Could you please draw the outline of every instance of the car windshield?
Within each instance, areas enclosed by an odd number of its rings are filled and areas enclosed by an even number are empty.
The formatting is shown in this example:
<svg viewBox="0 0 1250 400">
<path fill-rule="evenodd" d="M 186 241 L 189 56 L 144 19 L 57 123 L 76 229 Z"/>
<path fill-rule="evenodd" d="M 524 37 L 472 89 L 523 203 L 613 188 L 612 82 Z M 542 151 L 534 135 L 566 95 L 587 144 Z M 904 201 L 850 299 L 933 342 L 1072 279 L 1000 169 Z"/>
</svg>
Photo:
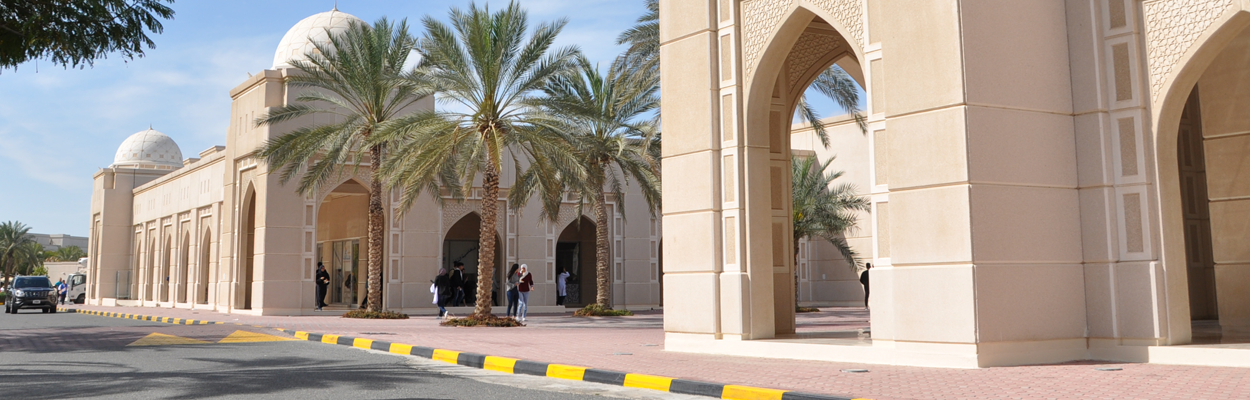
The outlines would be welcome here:
<svg viewBox="0 0 1250 400">
<path fill-rule="evenodd" d="M 47 277 L 20 277 L 15 279 L 14 284 L 14 288 L 49 288 L 53 286 Z"/>
</svg>

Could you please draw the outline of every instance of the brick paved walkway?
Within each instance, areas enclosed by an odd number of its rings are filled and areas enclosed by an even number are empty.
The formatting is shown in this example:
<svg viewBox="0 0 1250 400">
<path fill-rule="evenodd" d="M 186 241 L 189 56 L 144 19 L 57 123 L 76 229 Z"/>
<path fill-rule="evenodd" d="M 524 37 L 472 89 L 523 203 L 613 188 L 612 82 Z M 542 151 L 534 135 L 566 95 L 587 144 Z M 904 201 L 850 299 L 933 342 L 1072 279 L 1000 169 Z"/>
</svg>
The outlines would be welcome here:
<svg viewBox="0 0 1250 400">
<path fill-rule="evenodd" d="M 891 399 L 1250 399 L 1250 369 L 1086 362 L 1053 365 L 962 370 L 688 354 L 663 351 L 662 314 L 656 311 L 625 318 L 577 318 L 565 315 L 531 316 L 526 328 L 448 328 L 438 326 L 434 317 L 418 317 L 401 321 L 347 320 L 336 316 L 260 317 L 187 310 L 78 306 L 87 309 L 243 323 L 334 334 L 532 360 L 730 384 L 737 384 L 884 400 Z M 861 309 L 830 309 L 817 313 L 799 315 L 800 332 L 850 330 L 866 326 L 867 314 Z M 866 368 L 868 373 L 841 373 L 841 369 Z M 1094 370 L 1105 365 L 1124 369 L 1112 372 Z"/>
</svg>

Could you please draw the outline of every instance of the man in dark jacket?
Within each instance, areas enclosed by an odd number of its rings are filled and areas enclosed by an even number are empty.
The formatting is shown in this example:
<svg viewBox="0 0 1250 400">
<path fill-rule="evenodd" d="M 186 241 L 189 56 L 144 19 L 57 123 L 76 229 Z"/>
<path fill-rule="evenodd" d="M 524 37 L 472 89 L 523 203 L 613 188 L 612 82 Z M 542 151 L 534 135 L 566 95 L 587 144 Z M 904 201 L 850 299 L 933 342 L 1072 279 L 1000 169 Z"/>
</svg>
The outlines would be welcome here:
<svg viewBox="0 0 1250 400">
<path fill-rule="evenodd" d="M 869 291 L 870 287 L 869 280 L 869 271 L 873 268 L 871 263 L 865 263 L 865 270 L 861 274 L 859 279 L 864 288 L 865 294 L 865 308 L 868 309 Z"/>
<path fill-rule="evenodd" d="M 453 263 L 453 269 L 450 273 L 450 283 L 452 287 L 451 291 L 453 295 L 452 306 L 464 306 L 463 302 L 465 298 L 463 287 L 465 283 L 464 268 L 464 264 L 458 260 Z"/>
<path fill-rule="evenodd" d="M 316 301 L 316 310 L 321 311 L 326 304 L 324 301 L 330 281 L 330 277 L 323 263 L 318 262 L 318 268 L 315 279 L 316 287 L 315 297 Z"/>
</svg>

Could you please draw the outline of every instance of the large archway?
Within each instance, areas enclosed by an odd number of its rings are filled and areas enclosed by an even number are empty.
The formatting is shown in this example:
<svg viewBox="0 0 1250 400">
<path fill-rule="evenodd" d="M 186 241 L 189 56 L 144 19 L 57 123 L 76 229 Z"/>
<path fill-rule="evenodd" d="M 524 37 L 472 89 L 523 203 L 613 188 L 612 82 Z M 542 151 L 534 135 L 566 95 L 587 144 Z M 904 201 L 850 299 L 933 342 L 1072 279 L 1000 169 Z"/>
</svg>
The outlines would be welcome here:
<svg viewBox="0 0 1250 400">
<path fill-rule="evenodd" d="M 733 166 L 739 171 L 769 171 L 766 175 L 744 172 L 744 177 L 754 181 L 745 184 L 762 188 L 754 190 L 739 191 L 742 217 L 732 220 L 736 227 L 726 226 L 726 230 L 735 229 L 754 234 L 743 236 L 743 247 L 752 248 L 765 245 L 773 251 L 766 259 L 760 252 L 746 253 L 747 273 L 750 277 L 752 297 L 771 300 L 766 302 L 752 301 L 753 313 L 772 314 L 772 321 L 752 321 L 761 338 L 779 334 L 792 334 L 796 332 L 796 294 L 798 278 L 794 254 L 791 167 L 792 150 L 791 135 L 792 122 L 801 98 L 820 74 L 835 64 L 840 66 L 863 87 L 862 77 L 866 74 L 861 69 L 857 51 L 840 31 L 815 12 L 800 7 L 788 16 L 771 42 L 766 45 L 752 76 L 748 77 L 749 87 L 744 106 L 745 143 L 747 147 L 757 146 L 768 151 L 742 151 L 739 157 L 741 166 Z M 771 266 L 771 269 L 748 267 L 752 263 Z M 734 161 L 725 159 L 727 165 Z"/>
<path fill-rule="evenodd" d="M 367 247 L 368 223 L 368 188 L 355 180 L 349 179 L 338 186 L 324 197 L 319 204 L 316 223 L 317 251 L 318 262 L 323 263 L 332 278 L 327 297 L 327 303 L 350 307 L 358 306 L 366 294 L 368 255 Z"/>
<path fill-rule="evenodd" d="M 450 227 L 444 236 L 443 245 L 443 258 L 441 266 L 451 272 L 454 262 L 462 262 L 465 266 L 465 304 L 471 306 L 476 300 L 476 291 L 478 276 L 480 237 L 481 216 L 475 212 L 467 214 Z M 492 304 L 498 306 L 503 299 L 499 288 L 504 287 L 503 276 L 506 271 L 503 264 L 503 255 L 507 249 L 499 248 L 495 253 L 493 278 L 494 280 Z M 496 232 L 496 243 L 506 243 L 499 239 L 499 235 Z M 531 272 L 540 270 L 531 266 Z"/>
<path fill-rule="evenodd" d="M 568 307 L 580 308 L 596 302 L 598 277 L 596 267 L 597 258 L 596 249 L 596 226 L 589 218 L 582 216 L 565 227 L 558 236 L 556 244 L 556 273 L 563 271 L 569 272 L 570 276 L 566 281 L 567 296 L 564 303 Z"/>
<path fill-rule="evenodd" d="M 196 296 L 196 303 L 201 304 L 208 304 L 209 291 L 211 275 L 210 276 L 211 250 L 211 229 L 205 229 L 201 240 L 199 261 L 197 263 L 198 278 L 196 282 L 197 291 Z"/>
<path fill-rule="evenodd" d="M 1205 44 L 1197 50 L 1164 103 L 1160 118 L 1158 151 L 1165 264 L 1180 284 L 1173 284 L 1172 290 L 1185 290 L 1188 306 L 1180 309 L 1189 313 L 1188 321 L 1171 321 L 1172 327 L 1183 332 L 1185 322 L 1189 323 L 1192 343 L 1250 343 L 1250 248 L 1244 244 L 1250 241 L 1250 112 L 1250 50 L 1250 16 L 1240 11 L 1241 18 L 1233 18 L 1217 28 Z M 1183 343 L 1184 334 L 1175 341 Z"/>
<path fill-rule="evenodd" d="M 241 235 L 242 241 L 240 250 L 241 260 L 239 275 L 238 309 L 251 309 L 253 304 L 254 261 L 256 248 L 256 194 L 254 188 L 249 187 L 244 198 L 244 213 L 241 219 L 243 222 Z"/>
</svg>

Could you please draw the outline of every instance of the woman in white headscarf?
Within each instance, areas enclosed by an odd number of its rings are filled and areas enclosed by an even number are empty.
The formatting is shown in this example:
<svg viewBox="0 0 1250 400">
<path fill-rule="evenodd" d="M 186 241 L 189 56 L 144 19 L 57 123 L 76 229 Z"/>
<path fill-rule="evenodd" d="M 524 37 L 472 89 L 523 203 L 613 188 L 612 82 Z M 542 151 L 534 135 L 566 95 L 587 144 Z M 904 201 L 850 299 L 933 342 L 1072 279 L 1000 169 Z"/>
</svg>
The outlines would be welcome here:
<svg viewBox="0 0 1250 400">
<path fill-rule="evenodd" d="M 526 264 L 521 264 L 519 271 L 520 277 L 518 285 L 519 300 L 518 313 L 521 322 L 527 321 L 526 320 L 528 305 L 528 296 L 534 285 L 533 279 L 528 269 Z"/>
</svg>

